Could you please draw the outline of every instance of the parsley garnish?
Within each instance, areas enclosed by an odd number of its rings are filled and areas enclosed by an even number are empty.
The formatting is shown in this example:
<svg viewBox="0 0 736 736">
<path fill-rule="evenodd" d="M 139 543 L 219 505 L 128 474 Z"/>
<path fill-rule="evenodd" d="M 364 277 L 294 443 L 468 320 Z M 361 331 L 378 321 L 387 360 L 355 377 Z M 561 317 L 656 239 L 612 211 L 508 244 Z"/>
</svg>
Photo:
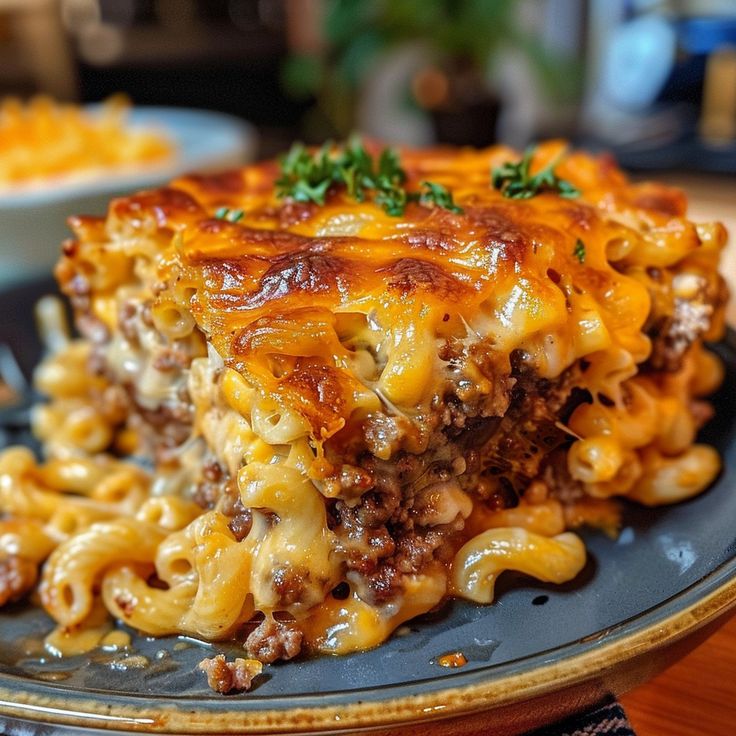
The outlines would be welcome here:
<svg viewBox="0 0 736 736">
<path fill-rule="evenodd" d="M 578 260 L 582 265 L 585 262 L 586 252 L 586 247 L 583 241 L 579 237 L 576 241 L 573 251 L 573 254 Z"/>
<path fill-rule="evenodd" d="M 370 198 L 392 216 L 402 216 L 408 202 L 416 201 L 426 205 L 433 204 L 456 213 L 462 213 L 462 209 L 454 203 L 451 192 L 441 185 L 430 182 L 422 182 L 423 192 L 407 192 L 404 186 L 407 174 L 401 167 L 398 155 L 393 149 L 387 148 L 382 151 L 377 160 L 365 149 L 360 139 L 353 136 L 340 152 L 333 152 L 331 143 L 327 143 L 318 151 L 311 153 L 301 144 L 295 144 L 280 161 L 281 175 L 276 181 L 276 195 L 280 198 L 288 197 L 300 202 L 313 202 L 323 206 L 327 192 L 331 186 L 344 186 L 349 196 L 359 202 L 363 202 Z"/>
<path fill-rule="evenodd" d="M 281 176 L 276 182 L 276 192 L 278 197 L 290 197 L 296 201 L 303 202 L 313 201 L 319 204 L 324 204 L 326 191 L 333 182 L 335 167 L 329 153 L 329 145 L 325 144 L 320 151 L 312 154 L 301 144 L 294 144 L 290 150 L 280 161 L 281 169 Z"/>
<path fill-rule="evenodd" d="M 526 199 L 531 198 L 543 192 L 555 192 L 565 198 L 574 198 L 579 196 L 580 192 L 572 183 L 560 178 L 554 173 L 554 169 L 560 159 L 555 160 L 535 175 L 530 175 L 530 167 L 535 151 L 535 147 L 529 147 L 520 161 L 516 162 L 507 162 L 492 170 L 491 175 L 492 186 L 500 191 L 504 197 L 515 199 Z"/>
<path fill-rule="evenodd" d="M 425 205 L 431 203 L 457 214 L 463 214 L 463 209 L 455 204 L 452 193 L 447 188 L 440 184 L 427 181 L 421 182 L 424 190 L 419 196 L 419 202 Z"/>
<path fill-rule="evenodd" d="M 410 201 L 416 201 L 417 197 L 409 195 L 406 190 L 400 187 L 380 190 L 374 196 L 375 203 L 381 206 L 388 215 L 396 217 L 403 215 L 406 205 Z"/>
<path fill-rule="evenodd" d="M 230 209 L 226 207 L 220 207 L 215 213 L 215 218 L 218 219 L 234 223 L 238 222 L 245 215 L 244 210 L 240 209 Z"/>
</svg>

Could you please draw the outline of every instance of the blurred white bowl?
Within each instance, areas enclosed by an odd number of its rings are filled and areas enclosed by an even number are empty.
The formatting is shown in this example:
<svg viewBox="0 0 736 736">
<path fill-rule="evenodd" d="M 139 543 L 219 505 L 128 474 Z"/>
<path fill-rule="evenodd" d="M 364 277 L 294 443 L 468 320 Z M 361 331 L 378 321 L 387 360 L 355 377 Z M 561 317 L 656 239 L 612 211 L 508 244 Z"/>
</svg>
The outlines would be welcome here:
<svg viewBox="0 0 736 736">
<path fill-rule="evenodd" d="M 192 171 L 209 171 L 235 167 L 252 160 L 256 155 L 257 135 L 253 126 L 237 118 L 224 114 L 201 110 L 160 107 L 138 107 L 131 110 L 127 121 L 130 126 L 157 129 L 166 135 L 176 148 L 173 158 L 156 167 L 150 166 L 133 171 L 111 171 L 92 178 L 53 182 L 31 189 L 0 193 L 0 285 L 49 273 L 58 258 L 61 242 L 70 235 L 65 219 L 72 214 L 103 215 L 112 197 L 161 185 L 181 174 Z"/>
</svg>

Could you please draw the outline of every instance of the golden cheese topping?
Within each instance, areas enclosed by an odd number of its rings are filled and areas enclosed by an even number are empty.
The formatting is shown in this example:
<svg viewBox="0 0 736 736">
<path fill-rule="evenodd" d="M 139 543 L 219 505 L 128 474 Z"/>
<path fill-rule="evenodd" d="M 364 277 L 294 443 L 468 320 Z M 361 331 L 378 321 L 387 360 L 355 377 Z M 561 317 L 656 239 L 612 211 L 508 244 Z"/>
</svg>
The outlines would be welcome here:
<svg viewBox="0 0 736 736">
<path fill-rule="evenodd" d="M 298 410 L 317 438 L 334 434 L 365 399 L 366 384 L 402 412 L 416 413 L 436 396 L 436 338 L 473 334 L 495 353 L 506 357 L 518 349 L 542 377 L 556 377 L 582 355 L 623 347 L 639 363 L 648 356 L 651 345 L 641 330 L 651 311 L 651 291 L 639 274 L 639 264 L 666 266 L 692 252 L 705 250 L 694 225 L 686 219 L 683 193 L 657 184 L 631 184 L 610 160 L 573 152 L 565 157 L 563 143 L 551 142 L 538 147 L 532 169 L 540 169 L 562 155 L 555 172 L 580 190 L 581 197 L 566 200 L 551 192 L 521 200 L 508 199 L 490 185 L 490 170 L 519 156 L 509 149 L 404 151 L 401 156 L 409 191 L 428 179 L 448 187 L 463 214 L 410 202 L 403 217 L 392 217 L 372 202 L 357 203 L 343 190 L 330 190 L 325 206 L 276 199 L 274 184 L 279 168 L 272 161 L 218 176 L 192 176 L 175 181 L 171 188 L 114 201 L 107 224 L 108 232 L 145 233 L 158 260 L 158 279 L 174 288 L 161 298 L 176 319 L 177 302 L 190 311 L 228 365 L 244 373 L 259 390 Z M 212 216 L 223 207 L 244 211 L 238 223 Z M 378 367 L 358 368 L 359 347 L 367 347 Z M 78 233 L 101 224 L 79 219 L 72 222 Z M 102 297 L 97 310 L 104 316 Z"/>
</svg>

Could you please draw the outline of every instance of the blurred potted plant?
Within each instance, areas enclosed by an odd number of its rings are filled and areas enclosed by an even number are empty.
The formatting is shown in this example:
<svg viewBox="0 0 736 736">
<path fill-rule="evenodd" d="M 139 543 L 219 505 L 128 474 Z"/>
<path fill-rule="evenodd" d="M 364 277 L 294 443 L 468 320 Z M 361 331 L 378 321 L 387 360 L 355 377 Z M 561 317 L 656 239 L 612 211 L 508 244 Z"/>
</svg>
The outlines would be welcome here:
<svg viewBox="0 0 736 736">
<path fill-rule="evenodd" d="M 576 93 L 581 79 L 575 63 L 551 54 L 522 29 L 517 19 L 518 3 L 512 0 L 322 0 L 322 22 L 323 45 L 319 53 L 292 53 L 284 68 L 284 78 L 287 88 L 297 95 L 313 95 L 316 101 L 315 111 L 326 134 L 344 136 L 356 126 L 355 113 L 359 95 L 381 56 L 403 46 L 418 44 L 422 46 L 424 63 L 411 75 L 405 91 L 409 102 L 424 110 L 430 118 L 436 139 L 441 142 L 484 145 L 493 141 L 500 100 L 487 80 L 494 61 L 502 50 L 512 48 L 521 50 L 538 76 L 546 92 L 557 99 L 571 99 Z"/>
</svg>

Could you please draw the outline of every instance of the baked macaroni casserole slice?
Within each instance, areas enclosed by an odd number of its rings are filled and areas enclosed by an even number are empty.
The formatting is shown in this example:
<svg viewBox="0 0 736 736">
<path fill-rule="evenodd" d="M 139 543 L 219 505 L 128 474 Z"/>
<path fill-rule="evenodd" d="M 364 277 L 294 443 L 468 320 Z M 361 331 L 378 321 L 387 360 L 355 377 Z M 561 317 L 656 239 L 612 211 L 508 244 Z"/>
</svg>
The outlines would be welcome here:
<svg viewBox="0 0 736 736">
<path fill-rule="evenodd" d="M 610 159 L 572 152 L 554 140 L 521 154 L 505 147 L 392 152 L 354 140 L 344 147 L 294 148 L 285 158 L 214 176 L 187 176 L 164 188 L 112 201 L 106 217 L 75 217 L 56 275 L 73 308 L 81 339 L 67 339 L 57 328 L 54 349 L 37 371 L 37 386 L 51 398 L 33 417 L 47 457 L 39 464 L 27 449 L 6 450 L 0 461 L 0 602 L 21 598 L 40 580 L 40 601 L 59 625 L 56 643 L 86 628 L 107 632 L 106 614 L 150 635 L 185 634 L 207 640 L 242 640 L 247 658 L 228 663 L 218 657 L 202 664 L 216 690 L 247 687 L 262 664 L 308 652 L 347 653 L 381 644 L 400 623 L 436 607 L 450 595 L 490 604 L 498 575 L 512 569 L 557 584 L 573 579 L 585 565 L 585 546 L 572 530 L 586 523 L 616 534 L 618 496 L 651 506 L 679 501 L 704 491 L 720 470 L 716 451 L 693 440 L 712 410 L 703 398 L 719 384 L 722 367 L 702 343 L 722 335 L 725 288 L 716 268 L 727 235 L 721 225 L 689 222 L 683 193 L 657 184 L 631 184 Z"/>
</svg>

